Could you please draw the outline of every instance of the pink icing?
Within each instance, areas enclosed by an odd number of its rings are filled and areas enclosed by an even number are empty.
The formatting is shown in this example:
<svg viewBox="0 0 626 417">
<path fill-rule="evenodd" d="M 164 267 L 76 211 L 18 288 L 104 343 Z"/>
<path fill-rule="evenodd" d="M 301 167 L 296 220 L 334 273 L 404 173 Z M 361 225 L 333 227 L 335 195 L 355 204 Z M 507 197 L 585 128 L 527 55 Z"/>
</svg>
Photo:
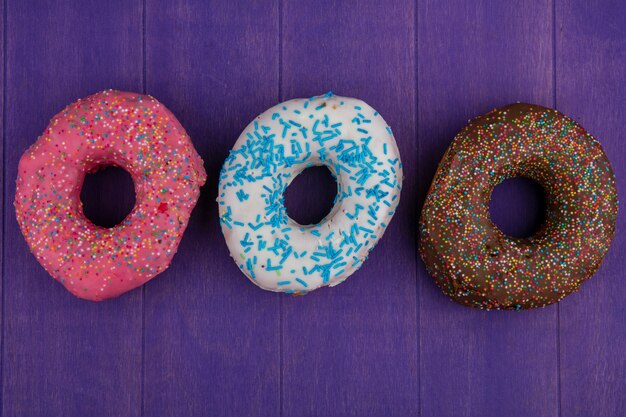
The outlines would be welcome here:
<svg viewBox="0 0 626 417">
<path fill-rule="evenodd" d="M 31 250 L 43 267 L 77 297 L 96 301 L 118 296 L 143 284 L 167 268 L 177 248 L 206 177 L 202 162 L 184 129 L 168 109 L 151 96 L 108 90 L 77 101 L 54 116 L 46 130 L 24 154 L 19 163 L 15 204 L 18 223 Z M 85 175 L 103 166 L 118 166 L 130 172 L 135 185 L 136 206 L 121 224 L 109 229 L 94 225 L 83 214 L 80 193 Z"/>
</svg>

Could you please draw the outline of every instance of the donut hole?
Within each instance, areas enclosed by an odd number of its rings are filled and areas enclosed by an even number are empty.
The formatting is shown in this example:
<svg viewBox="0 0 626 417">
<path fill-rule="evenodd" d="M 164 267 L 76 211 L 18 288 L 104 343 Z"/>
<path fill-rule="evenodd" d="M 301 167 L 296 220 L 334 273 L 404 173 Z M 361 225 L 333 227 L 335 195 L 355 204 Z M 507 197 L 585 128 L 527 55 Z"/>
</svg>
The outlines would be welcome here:
<svg viewBox="0 0 626 417">
<path fill-rule="evenodd" d="M 94 173 L 87 174 L 84 180 L 80 196 L 83 206 L 83 211 L 86 217 L 93 223 L 99 226 L 107 228 L 111 228 L 122 222 L 132 210 L 135 204 L 135 192 L 133 180 L 129 173 L 122 168 L 110 166 L 107 166 Z"/>
<path fill-rule="evenodd" d="M 297 176 L 294 179 L 284 192 L 284 202 L 287 213 L 290 218 L 301 225 L 310 225 L 319 223 L 330 213 L 334 205 L 334 201 L 337 194 L 337 186 L 336 179 L 326 166 L 314 166 L 306 169 Z"/>
<path fill-rule="evenodd" d="M 524 177 L 515 177 L 504 180 L 492 190 L 489 206 L 490 216 L 493 223 L 505 234 L 517 238 L 528 238 L 536 233 L 544 222 L 547 207 L 546 202 L 545 190 L 537 181 Z"/>
</svg>

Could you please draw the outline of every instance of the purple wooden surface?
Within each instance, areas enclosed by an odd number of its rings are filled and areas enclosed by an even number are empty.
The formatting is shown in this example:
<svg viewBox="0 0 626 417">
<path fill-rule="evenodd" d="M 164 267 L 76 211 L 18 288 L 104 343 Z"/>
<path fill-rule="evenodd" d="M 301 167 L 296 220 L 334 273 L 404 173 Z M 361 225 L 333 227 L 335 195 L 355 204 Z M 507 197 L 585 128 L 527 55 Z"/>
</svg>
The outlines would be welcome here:
<svg viewBox="0 0 626 417">
<path fill-rule="evenodd" d="M 3 206 L 1 339 L 2 416 L 248 416 L 415 415 L 430 416 L 618 416 L 626 414 L 626 292 L 620 289 L 626 244 L 621 211 L 614 245 L 597 276 L 557 306 L 523 313 L 473 311 L 452 303 L 435 288 L 416 253 L 416 218 L 440 156 L 467 119 L 515 100 L 555 106 L 578 120 L 600 139 L 616 171 L 620 195 L 626 194 L 626 148 L 621 137 L 625 116 L 626 10 L 622 1 L 519 0 L 514 2 L 421 0 L 212 2 L 175 0 L 55 1 L 5 0 L 2 6 L 3 98 Z M 44 129 L 50 117 L 74 99 L 108 87 L 149 92 L 177 114 L 204 159 L 209 178 L 171 268 L 145 286 L 115 300 L 95 304 L 76 299 L 49 278 L 30 253 L 18 229 L 12 205 L 18 158 Z M 229 257 L 218 226 L 215 199 L 218 170 L 239 133 L 254 116 L 280 100 L 327 92 L 360 97 L 375 107 L 392 126 L 401 151 L 406 177 L 400 207 L 384 238 L 360 271 L 337 288 L 320 290 L 304 297 L 288 297 L 261 291 L 248 282 Z M 516 182 L 502 187 L 493 205 L 494 217 L 516 232 L 528 231 L 536 220 L 537 190 Z M 119 192 L 120 173 L 105 173 L 92 180 L 84 195 L 95 219 L 104 223 L 123 213 L 133 196 L 129 189 Z M 305 174 L 289 191 L 288 211 L 319 213 L 323 203 L 311 196 L 330 196 L 327 179 L 318 172 Z"/>
<path fill-rule="evenodd" d="M 107 415 L 140 416 L 142 293 L 135 292 L 106 303 L 97 304 L 76 299 L 51 279 L 30 253 L 19 231 L 13 209 L 17 163 L 21 155 L 43 130 L 52 116 L 73 100 L 105 88 L 140 89 L 142 72 L 141 45 L 141 3 L 126 0 L 88 3 L 64 1 L 53 4 L 33 1 L 9 0 L 6 7 L 7 57 L 5 120 L 5 202 L 3 325 L 3 394 L 2 411 L 4 416 L 23 416 L 92 415 L 93 410 L 107 410 Z"/>
<path fill-rule="evenodd" d="M 175 259 L 167 272 L 145 286 L 145 346 L 144 407 L 146 416 L 235 416 L 278 415 L 280 407 L 280 346 L 279 295 L 261 291 L 247 281 L 230 257 L 219 227 L 216 199 L 218 173 L 229 151 L 239 134 L 258 113 L 276 103 L 278 98 L 278 5 L 265 2 L 251 3 L 244 7 L 236 2 L 192 3 L 181 1 L 148 2 L 146 11 L 147 91 L 159 99 L 177 115 L 204 159 L 208 180 Z"/>
<path fill-rule="evenodd" d="M 624 124 L 626 117 L 626 3 L 622 1 L 590 2 L 583 0 L 559 1 L 556 10 L 556 99 L 557 107 L 576 119 L 600 140 L 611 162 L 617 178 L 618 195 L 621 203 L 616 235 L 607 257 L 595 277 L 582 286 L 581 291 L 565 299 L 560 305 L 561 319 L 560 335 L 561 347 L 561 407 L 563 416 L 625 416 L 626 412 L 626 293 L 624 286 L 626 259 L 625 208 L 623 203 L 626 196 L 626 144 L 624 134 Z"/>
<path fill-rule="evenodd" d="M 414 22 L 413 1 L 404 0 L 359 2 L 303 1 L 285 1 L 282 17 L 282 99 L 322 94 L 327 90 L 343 95 L 360 97 L 374 107 L 392 127 L 400 148 L 405 176 L 401 204 L 384 237 L 359 272 L 337 287 L 317 291 L 304 297 L 282 297 L 283 349 L 282 372 L 283 410 L 285 416 L 327 416 L 331 410 L 334 415 L 362 415 L 393 416 L 417 415 L 418 410 L 418 355 L 416 301 L 416 194 L 417 166 L 415 112 Z"/>
<path fill-rule="evenodd" d="M 6 67 L 5 63 L 6 41 L 5 37 L 6 33 L 6 5 L 3 1 L 0 7 L 2 14 L 2 20 L 3 24 L 0 33 L 0 91 L 2 114 L 0 114 L 0 150 L 2 153 L 2 166 L 0 170 L 0 187 L 3 200 L 0 204 L 0 217 L 2 221 L 0 228 L 0 263 L 0 359 L 0 385 L 2 385 L 3 377 L 3 368 L 4 334 L 3 296 L 4 294 L 4 235 L 5 226 L 4 217 L 4 200 L 5 192 L 4 177 L 6 164 L 5 159 L 4 144 L 6 111 L 5 110 L 5 71 Z M 0 404 L 3 402 L 3 390 L 0 390 Z M 2 409 L 0 405 L 0 414 Z"/>
<path fill-rule="evenodd" d="M 552 47 L 552 9 L 549 1 L 494 2 L 490 1 L 443 2 L 438 0 L 419 1 L 418 26 L 419 178 L 422 200 L 440 159 L 453 136 L 466 124 L 468 119 L 515 101 L 524 101 L 550 106 L 553 100 Z M 459 307 L 440 293 L 420 262 L 419 275 L 420 294 L 421 392 L 422 416 L 558 416 L 558 381 L 557 310 L 555 306 L 544 309 L 524 312 L 485 312 Z M 525 212 L 504 198 L 494 210 L 506 213 L 513 224 L 524 221 Z"/>
</svg>

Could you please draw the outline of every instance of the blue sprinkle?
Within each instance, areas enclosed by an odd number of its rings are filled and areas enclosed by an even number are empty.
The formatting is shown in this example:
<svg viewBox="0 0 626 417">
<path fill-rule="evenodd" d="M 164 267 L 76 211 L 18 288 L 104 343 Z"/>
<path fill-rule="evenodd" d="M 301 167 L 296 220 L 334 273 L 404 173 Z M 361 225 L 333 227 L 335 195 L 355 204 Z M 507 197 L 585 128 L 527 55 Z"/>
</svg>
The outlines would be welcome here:
<svg viewBox="0 0 626 417">
<path fill-rule="evenodd" d="M 343 100 L 328 102 L 333 96 L 331 91 L 323 96 L 301 101 L 295 106 L 283 102 L 269 115 L 271 120 L 264 124 L 261 118 L 255 119 L 226 159 L 219 175 L 219 187 L 220 223 L 226 228 L 241 227 L 244 238 L 238 241 L 239 253 L 249 254 L 239 266 L 249 277 L 258 279 L 257 259 L 265 260 L 265 271 L 276 271 L 278 275 L 289 273 L 274 285 L 281 286 L 296 282 L 308 289 L 306 277 L 311 276 L 326 283 L 344 278 L 346 266 L 350 263 L 357 268 L 362 262 L 363 254 L 372 250 L 377 238 L 374 231 L 387 227 L 385 221 L 394 213 L 400 188 L 399 177 L 402 164 L 388 145 L 388 138 L 370 135 L 368 124 L 381 123 L 382 119 L 368 119 L 368 115 L 379 116 L 378 112 L 355 105 L 353 110 L 348 108 L 350 123 L 343 122 L 326 106 L 345 105 Z M 355 207 L 342 213 L 351 221 L 344 230 L 318 225 L 292 228 L 284 206 L 284 192 L 296 172 L 319 163 L 326 164 L 338 181 L 334 203 Z M 226 197 L 236 195 L 239 204 L 249 200 L 253 189 L 261 200 L 260 208 L 251 207 L 253 221 L 245 223 L 233 220 L 233 212 Z M 297 251 L 292 245 L 307 231 L 316 237 L 317 247 L 312 250 Z M 362 137 L 350 139 L 345 130 L 353 126 Z M 370 146 L 375 143 L 384 156 L 375 154 Z M 304 274 L 304 279 L 294 277 L 297 270 Z M 314 102 L 317 107 L 309 108 L 309 102 Z M 383 124 L 387 132 L 392 135 L 391 129 Z M 304 292 L 289 289 L 287 293 Z M 174 173 L 182 178 L 182 172 Z M 264 233 L 257 234 L 261 227 Z M 267 236 L 272 236 L 268 243 Z"/>
<path fill-rule="evenodd" d="M 240 189 L 236 194 L 240 202 L 242 202 L 248 199 L 249 197 L 249 195 L 245 193 L 243 189 Z"/>
</svg>

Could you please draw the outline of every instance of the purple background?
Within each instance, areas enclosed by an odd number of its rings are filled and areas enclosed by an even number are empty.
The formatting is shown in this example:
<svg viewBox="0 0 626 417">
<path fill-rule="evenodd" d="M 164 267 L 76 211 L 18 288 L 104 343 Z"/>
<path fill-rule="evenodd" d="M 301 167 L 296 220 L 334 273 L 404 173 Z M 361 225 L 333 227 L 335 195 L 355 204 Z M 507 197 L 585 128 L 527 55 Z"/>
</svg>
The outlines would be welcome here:
<svg viewBox="0 0 626 417">
<path fill-rule="evenodd" d="M 385 416 L 626 416 L 626 316 L 624 207 L 621 211 L 614 244 L 596 276 L 557 306 L 525 312 L 484 312 L 461 307 L 441 294 L 427 274 L 416 252 L 417 217 L 438 162 L 456 132 L 472 117 L 517 100 L 555 107 L 576 119 L 600 140 L 615 168 L 620 196 L 626 196 L 626 143 L 622 134 L 626 117 L 626 1 L 531 0 L 258 1 L 109 0 L 75 1 L 4 0 L 2 40 L 3 227 L 1 335 L 2 416 Z M 178 116 L 205 161 L 209 179 L 171 268 L 143 287 L 103 304 L 86 302 L 73 297 L 47 275 L 30 253 L 17 227 L 12 204 L 19 156 L 34 142 L 52 116 L 71 101 L 109 87 L 153 94 Z M 281 100 L 328 92 L 363 98 L 380 112 L 395 131 L 406 171 L 401 205 L 385 236 L 361 270 L 339 287 L 319 290 L 302 298 L 264 292 L 248 282 L 230 259 L 218 225 L 215 198 L 219 168 L 239 133 L 254 116 Z M 510 230 L 528 230 L 528 219 L 537 218 L 536 191 L 520 182 L 502 188 L 492 210 Z M 102 222 L 132 203 L 132 186 L 119 187 L 124 175 L 109 173 L 91 182 L 85 196 Z M 320 209 L 315 193 L 329 193 L 320 173 L 306 175 L 291 192 L 294 213 Z"/>
</svg>

